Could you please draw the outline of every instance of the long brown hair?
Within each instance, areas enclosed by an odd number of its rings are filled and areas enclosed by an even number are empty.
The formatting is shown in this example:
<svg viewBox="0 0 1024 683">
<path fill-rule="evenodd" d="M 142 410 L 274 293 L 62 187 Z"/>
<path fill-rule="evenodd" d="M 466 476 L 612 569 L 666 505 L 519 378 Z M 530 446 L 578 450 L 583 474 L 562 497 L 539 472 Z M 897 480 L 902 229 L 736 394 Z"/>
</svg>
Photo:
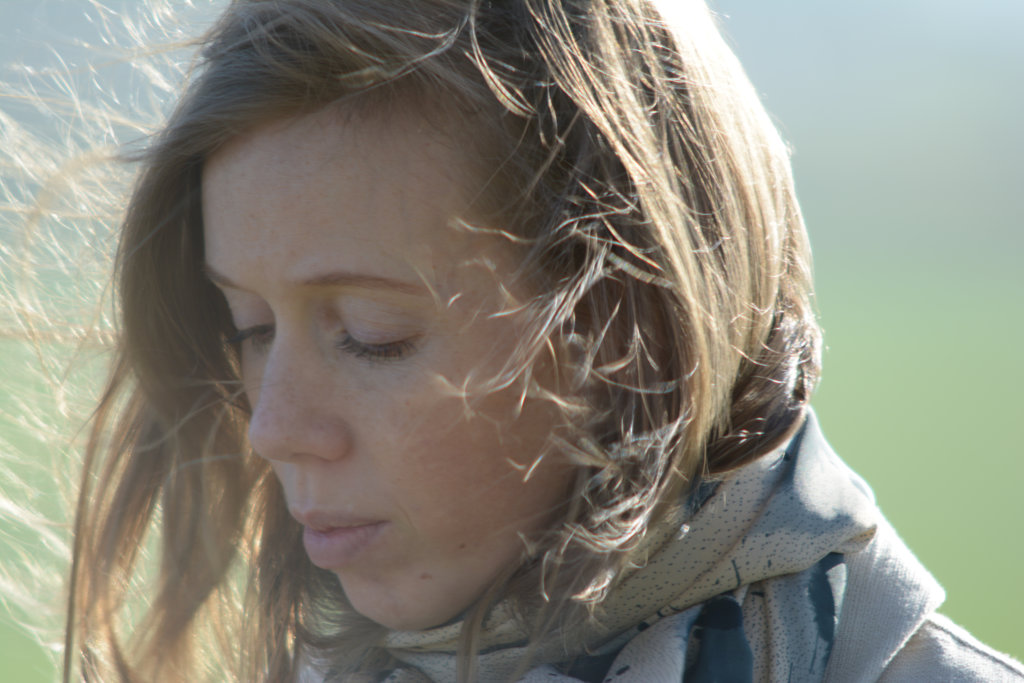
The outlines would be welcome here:
<svg viewBox="0 0 1024 683">
<path fill-rule="evenodd" d="M 115 273 L 121 325 L 110 377 L 91 428 L 77 508 L 64 675 L 149 681 L 227 675 L 244 680 L 293 680 L 303 652 L 319 653 L 341 671 L 372 671 L 386 656 L 374 647 L 380 633 L 348 612 L 334 578 L 308 563 L 273 476 L 245 444 L 247 406 L 240 391 L 237 355 L 225 341 L 232 328 L 222 297 L 204 275 L 200 182 L 204 162 L 224 144 L 258 124 L 331 106 L 384 107 L 414 97 L 447 115 L 494 121 L 486 155 L 495 168 L 495 210 L 505 234 L 522 249 L 521 275 L 540 293 L 522 305 L 531 323 L 507 369 L 509 377 L 523 377 L 536 358 L 550 350 L 563 366 L 568 382 L 548 398 L 563 408 L 567 420 L 544 457 L 568 457 L 578 464 L 577 491 L 561 520 L 465 620 L 460 677 L 472 677 L 474 642 L 488 604 L 498 598 L 538 603 L 542 585 L 549 602 L 533 631 L 540 639 L 553 624 L 583 618 L 613 586 L 647 528 L 702 477 L 722 475 L 777 446 L 796 427 L 817 378 L 819 334 L 810 306 L 809 250 L 792 187 L 787 152 L 703 3 L 693 0 L 235 0 L 204 40 L 200 60 L 176 111 L 140 158 L 142 166 L 123 225 Z"/>
</svg>

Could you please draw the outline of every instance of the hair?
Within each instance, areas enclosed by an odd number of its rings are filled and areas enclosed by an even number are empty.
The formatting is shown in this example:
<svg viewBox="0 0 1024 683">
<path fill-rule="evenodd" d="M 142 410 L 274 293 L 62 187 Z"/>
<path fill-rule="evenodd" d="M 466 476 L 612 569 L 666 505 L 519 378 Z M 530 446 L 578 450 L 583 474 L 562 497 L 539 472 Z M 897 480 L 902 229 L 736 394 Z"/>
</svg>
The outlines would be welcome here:
<svg viewBox="0 0 1024 683">
<path fill-rule="evenodd" d="M 305 652 L 324 657 L 340 672 L 374 671 L 384 660 L 378 628 L 350 611 L 333 576 L 310 565 L 269 466 L 250 454 L 245 435 L 249 409 L 240 389 L 238 351 L 226 341 L 233 329 L 223 298 L 204 274 L 200 184 L 204 163 L 224 145 L 260 124 L 337 105 L 373 112 L 413 97 L 447 117 L 489 121 L 490 150 L 477 150 L 493 167 L 501 233 L 519 246 L 521 275 L 535 286 L 520 309 L 530 322 L 503 379 L 530 386 L 530 368 L 543 353 L 555 354 L 570 380 L 548 395 L 567 418 L 543 457 L 566 457 L 578 466 L 574 494 L 551 529 L 533 541 L 521 565 L 500 578 L 464 620 L 459 678 L 472 679 L 477 638 L 489 605 L 502 598 L 521 606 L 538 641 L 554 627 L 587 618 L 614 586 L 645 532 L 703 478 L 721 476 L 780 445 L 798 425 L 819 372 L 819 331 L 812 311 L 809 249 L 793 190 L 787 151 L 702 1 L 683 0 L 234 0 L 202 42 L 200 58 L 175 111 L 137 160 L 141 165 L 122 226 L 115 273 L 119 320 L 115 355 L 87 444 L 75 521 L 63 676 L 150 681 L 225 675 L 244 680 L 293 680 Z"/>
</svg>

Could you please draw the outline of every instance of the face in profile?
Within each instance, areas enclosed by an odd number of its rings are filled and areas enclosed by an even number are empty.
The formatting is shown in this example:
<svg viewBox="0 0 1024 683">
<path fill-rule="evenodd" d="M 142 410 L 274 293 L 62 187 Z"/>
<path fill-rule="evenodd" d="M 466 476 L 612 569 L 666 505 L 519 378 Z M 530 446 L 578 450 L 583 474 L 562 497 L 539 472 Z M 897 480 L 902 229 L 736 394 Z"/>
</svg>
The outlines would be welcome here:
<svg viewBox="0 0 1024 683">
<path fill-rule="evenodd" d="M 452 228 L 457 218 L 465 217 L 483 182 L 465 148 L 414 114 L 355 117 L 330 109 L 263 126 L 243 135 L 211 158 L 203 171 L 203 213 L 208 271 L 226 296 L 241 345 L 243 383 L 252 411 L 249 435 L 253 450 L 272 465 L 293 517 L 304 526 L 304 545 L 313 563 L 336 574 L 354 610 L 390 628 L 408 630 L 436 626 L 464 612 L 502 570 L 519 561 L 524 546 L 520 537 L 546 527 L 566 499 L 572 472 L 549 456 L 524 480 L 524 470 L 540 454 L 555 423 L 554 411 L 542 400 L 520 402 L 521 390 L 475 391 L 482 381 L 498 375 L 519 339 L 520 325 L 499 285 L 511 271 L 512 249 L 498 238 Z"/>
</svg>

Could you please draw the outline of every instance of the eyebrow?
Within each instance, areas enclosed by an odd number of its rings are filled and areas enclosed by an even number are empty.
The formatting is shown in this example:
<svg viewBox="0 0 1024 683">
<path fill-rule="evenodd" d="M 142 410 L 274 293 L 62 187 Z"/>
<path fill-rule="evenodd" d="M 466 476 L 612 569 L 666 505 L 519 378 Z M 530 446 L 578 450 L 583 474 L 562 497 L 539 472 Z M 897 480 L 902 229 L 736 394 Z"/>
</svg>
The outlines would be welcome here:
<svg viewBox="0 0 1024 683">
<path fill-rule="evenodd" d="M 326 273 L 302 280 L 294 283 L 301 287 L 319 288 L 340 287 L 352 287 L 368 289 L 386 289 L 408 294 L 423 295 L 427 293 L 426 287 L 405 281 L 379 276 L 341 271 Z M 209 264 L 205 262 L 203 269 L 209 279 L 219 286 L 245 291 L 245 288 L 214 268 Z"/>
</svg>

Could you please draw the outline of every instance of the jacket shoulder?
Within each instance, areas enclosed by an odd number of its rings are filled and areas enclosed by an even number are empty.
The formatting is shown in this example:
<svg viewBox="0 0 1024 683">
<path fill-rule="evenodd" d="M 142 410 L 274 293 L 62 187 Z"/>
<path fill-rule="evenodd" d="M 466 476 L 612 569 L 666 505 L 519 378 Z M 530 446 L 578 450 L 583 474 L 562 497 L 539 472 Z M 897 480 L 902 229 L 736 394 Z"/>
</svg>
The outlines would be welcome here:
<svg viewBox="0 0 1024 683">
<path fill-rule="evenodd" d="M 1024 670 L 1018 662 L 985 646 L 967 632 L 936 611 L 944 600 L 944 593 L 936 581 L 921 565 L 887 522 L 880 518 L 875 537 L 864 550 L 845 556 L 849 573 L 838 632 L 825 677 L 831 683 L 908 683 L 939 681 L 946 683 L 1003 682 L 1024 683 Z"/>
<path fill-rule="evenodd" d="M 1024 667 L 1018 662 L 985 646 L 963 629 L 942 615 L 932 614 L 921 626 L 891 661 L 879 679 L 879 683 L 899 683 L 917 681 L 947 681 L 951 683 L 972 683 L 976 682 L 1013 683 L 1024 683 Z"/>
</svg>

